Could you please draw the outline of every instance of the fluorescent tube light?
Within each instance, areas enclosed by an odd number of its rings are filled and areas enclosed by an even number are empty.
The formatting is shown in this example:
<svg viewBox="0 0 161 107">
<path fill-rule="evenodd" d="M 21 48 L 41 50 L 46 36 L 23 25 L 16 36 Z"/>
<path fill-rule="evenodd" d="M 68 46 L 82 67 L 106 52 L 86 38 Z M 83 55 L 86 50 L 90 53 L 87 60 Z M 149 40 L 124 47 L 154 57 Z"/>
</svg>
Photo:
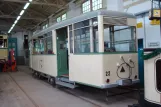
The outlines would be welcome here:
<svg viewBox="0 0 161 107">
<path fill-rule="evenodd" d="M 17 20 L 13 23 L 16 24 L 17 24 L 18 20 Z"/>
<path fill-rule="evenodd" d="M 31 3 L 26 3 L 23 9 L 25 9 L 23 10 L 27 9 L 30 4 Z"/>
<path fill-rule="evenodd" d="M 22 17 L 20 16 L 18 16 L 17 19 L 17 21 Z"/>
<path fill-rule="evenodd" d="M 20 16 L 22 16 L 24 14 L 25 10 L 23 10 L 20 12 Z"/>
</svg>

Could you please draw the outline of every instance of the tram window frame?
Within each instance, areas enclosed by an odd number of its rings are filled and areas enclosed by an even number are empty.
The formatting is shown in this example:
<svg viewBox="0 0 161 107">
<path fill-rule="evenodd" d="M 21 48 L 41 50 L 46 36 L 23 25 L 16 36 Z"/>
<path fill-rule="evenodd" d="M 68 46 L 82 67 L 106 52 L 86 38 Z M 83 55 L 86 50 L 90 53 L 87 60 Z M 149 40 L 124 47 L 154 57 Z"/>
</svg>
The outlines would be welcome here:
<svg viewBox="0 0 161 107">
<path fill-rule="evenodd" d="M 53 31 L 49 32 L 43 35 L 42 38 L 38 38 L 35 40 L 33 40 L 33 54 L 43 54 L 41 55 L 46 54 L 53 54 L 54 53 L 53 50 L 53 41 L 52 36 L 52 32 Z M 40 46 L 40 41 L 42 41 L 43 47 Z M 38 44 L 38 46 L 35 45 Z"/>
<path fill-rule="evenodd" d="M 71 25 L 69 25 L 69 41 L 70 49 L 70 53 L 77 53 L 75 54 L 84 53 L 92 53 L 90 52 L 94 53 L 92 52 L 98 53 L 99 51 L 98 43 L 98 21 L 97 17 L 94 17 L 94 18 L 86 20 L 76 23 L 75 23 Z M 79 45 L 83 45 L 82 44 L 82 39 L 86 39 L 84 40 L 89 42 L 88 43 L 86 47 L 89 47 L 85 49 L 87 49 L 87 50 L 83 52 L 81 50 L 81 53 L 79 49 L 79 51 L 77 50 L 75 49 L 77 49 L 76 44 L 78 45 L 81 47 L 79 48 L 83 47 Z M 88 29 L 88 31 L 87 35 L 84 36 L 83 34 L 81 38 L 79 34 L 79 37 L 78 37 L 74 34 L 77 34 L 74 32 L 81 30 L 84 29 Z M 94 29 L 96 28 L 97 30 L 97 35 L 95 35 L 93 34 L 95 34 Z M 79 40 L 80 38 L 80 41 L 77 41 L 76 43 L 76 40 Z M 96 40 L 95 38 L 97 36 Z M 78 44 L 77 42 L 78 42 L 80 43 Z M 97 46 L 95 45 L 96 43 L 97 45 Z M 74 42 L 73 40 L 74 37 Z M 85 50 L 84 48 L 83 50 Z"/>
<path fill-rule="evenodd" d="M 52 32 L 50 32 L 48 33 L 47 42 L 47 54 L 53 54 L 53 45 Z M 50 49 L 49 47 L 50 45 Z M 49 43 L 49 41 L 50 41 L 50 42 Z"/>
<path fill-rule="evenodd" d="M 99 51 L 99 41 L 98 40 L 99 36 L 98 33 L 99 35 L 98 30 L 98 18 L 96 17 L 92 19 L 91 18 L 92 22 L 91 28 L 93 32 L 92 31 L 93 35 L 92 34 L 93 38 L 93 46 L 92 49 L 93 47 L 93 52 L 96 53 L 100 52 Z"/>
<path fill-rule="evenodd" d="M 33 54 L 39 54 L 39 40 L 37 39 L 33 39 Z"/>
<path fill-rule="evenodd" d="M 73 44 L 74 46 L 73 41 L 73 33 L 72 28 L 71 28 L 71 30 L 69 26 L 70 31 L 69 29 L 69 36 L 70 40 L 69 38 L 70 42 L 69 41 L 70 45 L 70 53 L 73 53 Z M 72 27 L 72 25 L 70 25 L 71 27 Z"/>
<path fill-rule="evenodd" d="M 161 59 L 158 59 L 155 64 L 156 68 L 155 66 L 156 70 L 156 87 L 159 92 L 161 92 L 161 80 L 160 82 L 161 78 L 160 66 L 161 64 Z"/>
<path fill-rule="evenodd" d="M 90 40 L 90 23 L 89 21 L 91 20 L 85 20 L 74 24 L 73 28 L 74 34 L 73 32 L 74 36 L 74 53 L 90 53 L 90 43 L 91 45 Z"/>
<path fill-rule="evenodd" d="M 105 47 L 104 52 L 136 52 L 136 27 L 132 26 L 127 26 L 129 25 L 125 26 L 121 25 L 117 26 L 118 25 L 110 25 L 104 24 L 104 49 Z M 126 40 L 121 40 L 121 39 L 117 41 L 116 42 L 116 38 L 121 38 L 121 36 L 128 36 L 132 38 L 127 39 L 127 37 L 124 38 L 124 39 L 126 38 Z M 105 39 L 105 30 L 108 30 L 109 33 L 108 37 L 109 41 L 106 41 Z M 130 35 L 129 33 L 128 35 L 128 31 L 125 30 L 129 30 Z M 109 26 L 105 28 L 105 25 Z M 123 48 L 120 47 L 121 45 L 121 43 Z M 118 47 L 115 45 L 119 45 L 119 47 Z M 124 31 L 121 33 L 119 32 Z M 126 33 L 126 35 L 123 34 Z M 111 39 L 110 37 L 111 34 Z M 113 29 L 111 30 L 109 29 Z M 107 34 L 108 34 L 107 32 L 106 35 Z M 124 28 L 121 28 L 122 27 Z M 117 33 L 119 34 L 116 34 Z"/>
<path fill-rule="evenodd" d="M 0 39 L 0 48 L 4 48 L 4 40 L 2 39 Z"/>
</svg>

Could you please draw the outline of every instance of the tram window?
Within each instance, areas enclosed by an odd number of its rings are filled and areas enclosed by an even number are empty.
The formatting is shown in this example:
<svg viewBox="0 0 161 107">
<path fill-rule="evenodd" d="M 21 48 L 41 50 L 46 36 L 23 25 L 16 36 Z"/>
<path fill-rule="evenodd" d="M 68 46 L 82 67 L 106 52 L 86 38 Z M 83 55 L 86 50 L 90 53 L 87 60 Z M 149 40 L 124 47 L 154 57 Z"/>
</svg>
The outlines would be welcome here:
<svg viewBox="0 0 161 107">
<path fill-rule="evenodd" d="M 89 27 L 85 28 L 84 28 L 76 30 L 75 30 L 74 34 L 75 32 L 75 37 L 74 41 L 75 43 L 74 47 L 75 53 L 89 53 L 90 51 L 90 40 Z"/>
<path fill-rule="evenodd" d="M 122 26 L 115 26 L 114 30 L 115 30 L 114 36 L 115 42 L 115 47 L 117 51 L 125 51 L 132 52 L 136 51 L 136 47 L 134 37 L 134 33 L 135 35 L 133 28 L 134 30 L 134 27 Z"/>
<path fill-rule="evenodd" d="M 136 51 L 135 36 L 135 32 L 134 27 L 124 26 L 116 26 L 104 25 L 104 46 L 105 52 L 132 52 Z"/>
<path fill-rule="evenodd" d="M 99 51 L 98 44 L 98 23 L 97 18 L 93 18 L 92 21 L 93 35 L 93 40 L 94 48 L 93 46 L 94 52 L 98 52 Z"/>
<path fill-rule="evenodd" d="M 70 25 L 69 28 L 70 32 L 72 29 L 72 25 Z"/>
<path fill-rule="evenodd" d="M 33 45 L 34 43 L 33 52 L 34 54 L 38 54 L 40 52 L 39 49 L 40 49 L 39 46 L 39 40 L 34 40 Z"/>
<path fill-rule="evenodd" d="M 73 53 L 73 38 L 72 31 L 70 31 L 70 53 Z"/>
<path fill-rule="evenodd" d="M 83 27 L 89 26 L 89 20 L 85 20 L 87 21 L 84 21 L 74 24 L 74 29 L 77 29 Z"/>
<path fill-rule="evenodd" d="M 160 93 L 161 91 L 161 69 L 160 68 L 161 64 L 161 60 L 160 59 L 156 61 L 156 83 L 157 89 Z"/>
<path fill-rule="evenodd" d="M 98 48 L 98 27 L 96 26 L 97 27 L 93 27 L 93 38 L 94 48 L 94 52 L 98 52 L 99 51 Z"/>
<path fill-rule="evenodd" d="M 44 54 L 44 39 L 40 39 L 39 41 L 40 45 L 40 53 L 43 54 Z"/>
<path fill-rule="evenodd" d="M 52 47 L 53 49 L 52 44 L 53 44 L 52 41 L 52 36 L 51 36 L 47 38 L 47 52 L 48 54 L 52 54 L 53 50 Z"/>
<path fill-rule="evenodd" d="M 4 48 L 4 44 L 3 39 L 0 39 L 0 48 Z"/>
</svg>

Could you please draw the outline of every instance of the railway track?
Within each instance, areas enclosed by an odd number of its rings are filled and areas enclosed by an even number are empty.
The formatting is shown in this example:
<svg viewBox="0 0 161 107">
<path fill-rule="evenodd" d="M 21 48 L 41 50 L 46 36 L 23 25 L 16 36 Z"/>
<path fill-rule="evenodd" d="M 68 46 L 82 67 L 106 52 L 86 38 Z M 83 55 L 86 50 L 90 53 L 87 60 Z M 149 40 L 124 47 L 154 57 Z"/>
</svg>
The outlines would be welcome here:
<svg viewBox="0 0 161 107">
<path fill-rule="evenodd" d="M 10 74 L 9 72 L 8 74 L 11 79 L 20 89 L 26 96 L 32 103 L 35 107 L 41 107 L 27 94 L 27 93 L 16 81 Z"/>
<path fill-rule="evenodd" d="M 93 102 L 86 99 L 78 95 L 73 93 L 69 90 L 64 88 L 60 88 L 58 89 L 66 93 L 78 98 L 86 102 L 91 104 L 95 107 L 103 107 L 99 105 L 98 104 L 94 103 Z M 35 107 L 42 107 L 38 105 L 34 100 L 34 99 L 31 98 L 29 94 L 28 96 L 28 93 L 23 89 L 21 85 L 17 83 L 17 82 L 14 78 L 9 72 L 8 74 L 11 79 L 20 89 L 32 103 Z M 24 73 L 31 76 L 29 73 L 23 72 Z M 42 82 L 45 86 L 46 84 Z"/>
</svg>

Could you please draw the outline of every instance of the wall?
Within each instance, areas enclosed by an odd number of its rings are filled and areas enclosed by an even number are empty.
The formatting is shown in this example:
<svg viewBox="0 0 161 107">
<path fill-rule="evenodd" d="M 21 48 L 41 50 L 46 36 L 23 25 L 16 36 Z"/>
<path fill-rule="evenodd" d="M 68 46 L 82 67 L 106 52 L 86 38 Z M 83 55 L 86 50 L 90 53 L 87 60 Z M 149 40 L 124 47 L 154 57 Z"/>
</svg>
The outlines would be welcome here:
<svg viewBox="0 0 161 107">
<path fill-rule="evenodd" d="M 160 26 L 158 25 L 153 25 L 149 24 L 152 22 L 149 19 L 149 11 L 151 8 L 151 1 L 146 1 L 144 2 L 143 2 L 139 4 L 132 6 L 124 10 L 126 12 L 135 14 L 137 17 L 137 23 L 142 23 L 143 26 L 142 27 L 137 29 L 138 39 L 141 39 L 142 38 L 144 42 L 144 48 L 157 48 L 161 47 L 161 43 L 160 39 L 161 41 L 160 30 Z"/>
<path fill-rule="evenodd" d="M 25 57 L 24 59 L 25 53 L 23 47 L 24 39 L 24 35 L 28 35 L 31 33 L 27 32 L 14 32 L 16 33 L 12 33 L 10 36 L 14 38 L 17 38 L 17 44 L 18 48 L 17 51 L 18 49 L 18 54 L 17 61 L 18 65 L 24 65 L 25 63 Z"/>
<path fill-rule="evenodd" d="M 124 11 L 130 13 L 137 14 L 149 11 L 151 8 L 151 1 L 149 0 L 148 1 L 142 2 L 140 3 L 125 9 Z"/>
</svg>

